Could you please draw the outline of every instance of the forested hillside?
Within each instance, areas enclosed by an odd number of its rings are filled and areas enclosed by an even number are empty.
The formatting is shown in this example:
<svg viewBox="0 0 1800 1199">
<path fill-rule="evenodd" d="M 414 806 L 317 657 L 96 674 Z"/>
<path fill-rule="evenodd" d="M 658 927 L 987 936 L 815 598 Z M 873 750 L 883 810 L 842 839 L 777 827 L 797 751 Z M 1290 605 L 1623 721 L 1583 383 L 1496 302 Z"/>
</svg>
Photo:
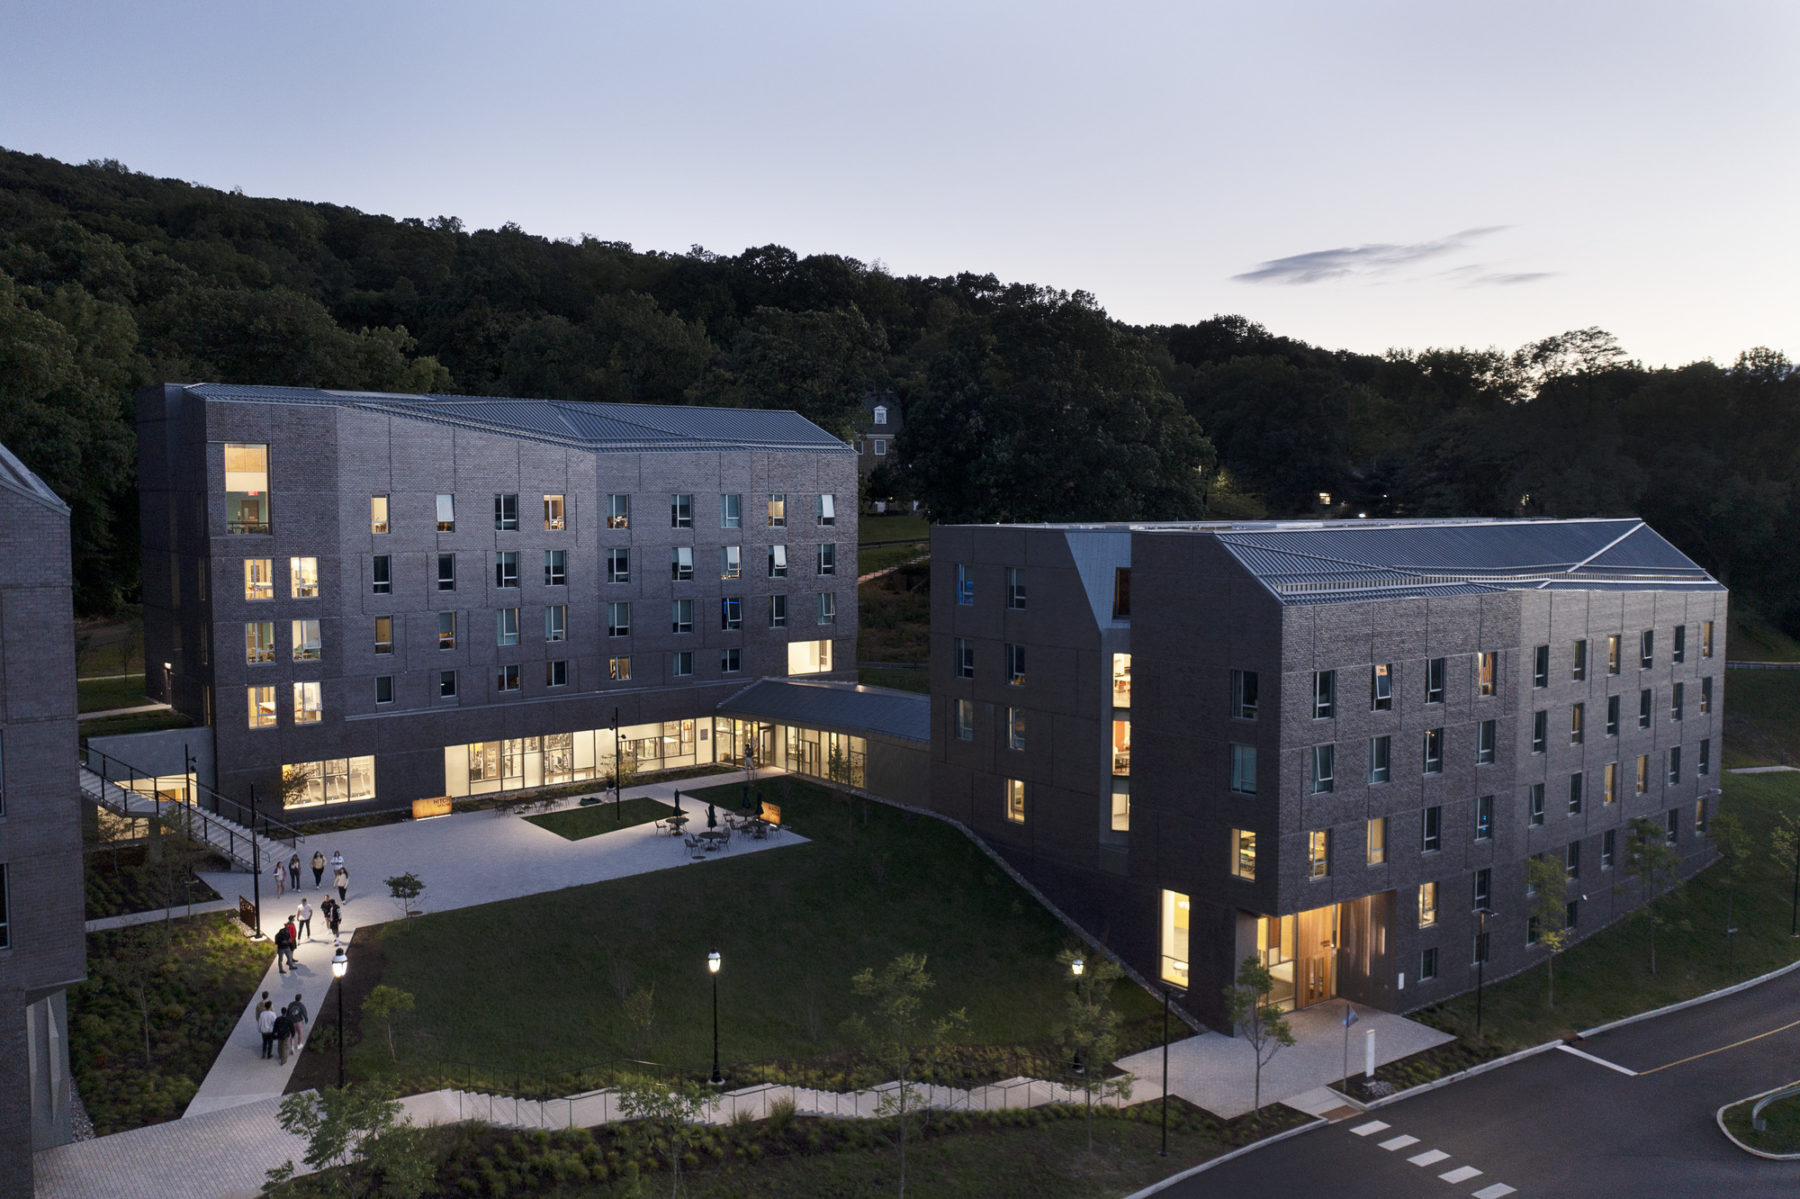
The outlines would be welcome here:
<svg viewBox="0 0 1800 1199">
<path fill-rule="evenodd" d="M 200 380 L 790 408 L 845 431 L 863 391 L 892 390 L 905 405 L 906 429 L 880 491 L 924 500 L 940 520 L 1186 518 L 1207 515 L 1640 515 L 1735 588 L 1742 603 L 1799 632 L 1800 604 L 1786 580 L 1800 564 L 1793 495 L 1800 436 L 1800 378 L 1782 356 L 1753 348 L 1730 364 L 1647 370 L 1597 328 L 1553 336 L 1515 351 L 1443 349 L 1370 355 L 1315 349 L 1232 315 L 1161 328 L 1113 322 L 1089 296 L 977 275 L 901 278 L 852 259 L 763 247 L 736 254 L 639 252 L 620 242 L 546 240 L 514 226 L 470 232 L 454 217 L 396 220 L 334 205 L 260 199 L 134 173 L 113 161 L 78 167 L 0 149 L 0 437 L 74 507 L 78 604 L 99 612 L 133 595 L 137 576 L 130 391 L 145 382 Z"/>
</svg>

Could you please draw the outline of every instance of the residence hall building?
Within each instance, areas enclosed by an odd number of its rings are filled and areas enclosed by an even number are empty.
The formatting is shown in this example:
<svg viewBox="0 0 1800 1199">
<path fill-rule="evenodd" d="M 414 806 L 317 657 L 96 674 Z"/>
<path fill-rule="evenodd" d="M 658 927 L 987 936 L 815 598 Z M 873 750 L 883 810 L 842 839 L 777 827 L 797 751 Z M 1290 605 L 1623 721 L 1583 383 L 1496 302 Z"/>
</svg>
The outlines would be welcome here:
<svg viewBox="0 0 1800 1199">
<path fill-rule="evenodd" d="M 7 449 L 0 447 L 0 643 L 0 1199 L 26 1199 L 33 1194 L 32 1151 L 68 1141 L 72 1136 L 65 988 L 85 977 L 81 821 L 78 782 L 69 508 Z"/>
<path fill-rule="evenodd" d="M 615 751 L 641 770 L 741 759 L 748 742 L 765 762 L 777 748 L 776 729 L 717 713 L 718 704 L 764 676 L 855 679 L 856 460 L 851 448 L 793 412 L 628 405 L 203 384 L 144 388 L 137 400 L 149 694 L 210 727 L 219 791 L 271 795 L 284 772 L 307 781 L 283 802 L 309 815 L 609 777 Z"/>
<path fill-rule="evenodd" d="M 1622 880 L 1631 819 L 1654 820 L 1691 872 L 1706 861 L 1705 820 L 1717 803 L 1725 653 L 1726 590 L 1639 520 L 1623 519 L 937 527 L 932 542 L 932 805 L 970 826 L 1071 915 L 1149 977 L 1191 990 L 1191 1010 L 1220 1022 L 1220 993 L 1246 955 L 1259 953 L 1275 975 L 1281 1004 L 1301 1008 L 1336 996 L 1405 1011 L 1473 987 L 1480 953 L 1495 978 L 1539 960 L 1527 909 L 1526 858 L 1547 854 L 1566 865 L 1566 916 L 1577 936 L 1627 911 L 1640 892 Z"/>
</svg>

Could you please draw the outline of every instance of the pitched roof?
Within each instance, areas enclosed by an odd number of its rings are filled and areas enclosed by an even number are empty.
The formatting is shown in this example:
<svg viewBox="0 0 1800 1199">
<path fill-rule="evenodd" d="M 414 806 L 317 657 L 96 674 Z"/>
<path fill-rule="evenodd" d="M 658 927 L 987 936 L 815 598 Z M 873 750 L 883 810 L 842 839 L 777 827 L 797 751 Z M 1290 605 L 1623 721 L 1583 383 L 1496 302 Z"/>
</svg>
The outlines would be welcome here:
<svg viewBox="0 0 1800 1199">
<path fill-rule="evenodd" d="M 70 509 L 54 492 L 13 454 L 4 445 L 0 445 L 0 486 L 21 495 L 57 512 L 67 515 Z"/>
<path fill-rule="evenodd" d="M 846 444 L 794 411 L 626 404 L 517 398 L 337 391 L 322 389 L 202 383 L 185 386 L 184 390 L 215 402 L 322 405 L 349 408 L 601 451 L 626 452 L 745 449 L 852 452 Z"/>
<path fill-rule="evenodd" d="M 787 679 L 762 679 L 718 705 L 721 714 L 862 734 L 875 734 L 926 744 L 930 741 L 930 698 L 924 694 L 827 681 L 812 682 Z"/>
</svg>

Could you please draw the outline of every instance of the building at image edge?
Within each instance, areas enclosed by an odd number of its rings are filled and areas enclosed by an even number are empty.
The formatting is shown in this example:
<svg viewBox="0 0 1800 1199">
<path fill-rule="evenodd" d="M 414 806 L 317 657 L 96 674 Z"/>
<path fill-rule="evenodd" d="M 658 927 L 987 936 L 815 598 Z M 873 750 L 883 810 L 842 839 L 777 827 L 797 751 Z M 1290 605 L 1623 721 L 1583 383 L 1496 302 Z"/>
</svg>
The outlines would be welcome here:
<svg viewBox="0 0 1800 1199">
<path fill-rule="evenodd" d="M 1622 882 L 1631 819 L 1656 821 L 1690 873 L 1708 860 L 1704 823 L 1718 803 L 1727 591 L 1640 520 L 1290 522 L 939 527 L 933 530 L 931 657 L 932 806 L 968 825 L 1085 928 L 1150 978 L 1190 990 L 1189 1010 L 1221 1023 L 1221 992 L 1247 954 L 1261 954 L 1290 1007 L 1338 997 L 1406 1011 L 1474 987 L 1481 947 L 1490 979 L 1540 960 L 1527 919 L 1526 859 L 1547 854 L 1563 863 L 1574 936 L 1605 924 L 1637 903 L 1638 888 Z"/>
</svg>

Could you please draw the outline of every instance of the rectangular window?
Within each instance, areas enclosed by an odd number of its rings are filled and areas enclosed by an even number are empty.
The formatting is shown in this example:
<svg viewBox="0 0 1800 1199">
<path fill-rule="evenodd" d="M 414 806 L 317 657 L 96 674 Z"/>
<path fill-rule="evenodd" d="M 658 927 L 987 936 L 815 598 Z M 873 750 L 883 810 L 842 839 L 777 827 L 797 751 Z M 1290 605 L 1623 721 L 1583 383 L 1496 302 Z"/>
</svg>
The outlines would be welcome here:
<svg viewBox="0 0 1800 1199">
<path fill-rule="evenodd" d="M 1234 719 L 1255 721 L 1257 715 L 1259 682 L 1258 673 L 1253 671 L 1233 670 L 1230 673 L 1231 695 L 1231 714 Z"/>
<path fill-rule="evenodd" d="M 1572 679 L 1578 681 L 1586 680 L 1587 672 L 1587 660 L 1588 642 L 1583 639 L 1574 642 L 1574 647 L 1572 667 Z"/>
<path fill-rule="evenodd" d="M 1545 785 L 1541 783 L 1533 783 L 1528 788 L 1528 806 L 1529 824 L 1534 825 L 1543 825 L 1545 821 Z"/>
<path fill-rule="evenodd" d="M 1253 830 L 1230 829 L 1231 851 L 1231 872 L 1235 877 L 1249 881 L 1254 881 L 1256 876 L 1256 834 Z"/>
<path fill-rule="evenodd" d="M 515 589 L 519 587 L 518 552 L 506 551 L 495 553 L 495 587 L 505 589 Z"/>
<path fill-rule="evenodd" d="M 296 620 L 291 622 L 292 657 L 296 661 L 310 661 L 319 660 L 322 655 L 320 620 Z"/>
<path fill-rule="evenodd" d="M 1479 911 L 1489 907 L 1491 903 L 1491 868 L 1483 868 L 1474 872 L 1473 879 L 1473 893 L 1472 900 L 1474 910 Z"/>
<path fill-rule="evenodd" d="M 1608 696 L 1607 707 L 1606 736 L 1618 736 L 1620 723 L 1620 697 L 1616 695 Z"/>
<path fill-rule="evenodd" d="M 1676 664 L 1685 663 L 1686 625 L 1676 625 L 1672 633 L 1671 655 L 1672 661 Z"/>
<path fill-rule="evenodd" d="M 874 438 L 872 442 L 872 451 L 875 456 L 885 456 L 887 452 L 887 439 L 881 438 Z"/>
<path fill-rule="evenodd" d="M 1334 786 L 1335 745 L 1331 744 L 1313 746 L 1311 752 L 1311 792 L 1315 794 L 1333 792 Z"/>
<path fill-rule="evenodd" d="M 671 677 L 690 677 L 693 673 L 693 655 L 691 651 L 676 651 L 671 654 Z"/>
<path fill-rule="evenodd" d="M 1372 785 L 1390 782 L 1391 772 L 1391 736 L 1383 735 L 1370 738 L 1369 745 L 1368 783 Z"/>
<path fill-rule="evenodd" d="M 736 647 L 721 649 L 721 671 L 726 674 L 742 672 L 741 654 L 741 649 Z"/>
<path fill-rule="evenodd" d="M 630 579 L 629 550 L 625 548 L 612 548 L 607 551 L 607 583 L 628 583 Z"/>
<path fill-rule="evenodd" d="M 1025 610 L 1027 606 L 1027 595 L 1024 569 L 1008 567 L 1006 571 L 1006 606 L 1012 610 Z"/>
<path fill-rule="evenodd" d="M 1636 762 L 1635 794 L 1647 794 L 1649 773 L 1648 755 L 1638 755 Z"/>
<path fill-rule="evenodd" d="M 1646 630 L 1641 633 L 1640 640 L 1640 669 L 1649 669 L 1653 667 L 1654 653 L 1654 630 Z"/>
<path fill-rule="evenodd" d="M 826 625 L 835 624 L 835 593 L 819 593 L 817 601 L 817 624 Z"/>
<path fill-rule="evenodd" d="M 374 653 L 379 654 L 388 654 L 393 652 L 392 618 L 387 616 L 374 618 Z"/>
<path fill-rule="evenodd" d="M 245 624 L 246 656 L 247 664 L 269 663 L 275 660 L 275 641 L 274 624 L 271 620 L 263 622 L 249 622 Z"/>
<path fill-rule="evenodd" d="M 457 694 L 457 676 L 454 670 L 439 671 L 439 698 L 454 698 Z"/>
<path fill-rule="evenodd" d="M 732 545 L 722 547 L 721 554 L 721 579 L 736 579 L 741 577 L 742 569 L 741 546 Z"/>
<path fill-rule="evenodd" d="M 1008 822 L 1021 823 L 1025 822 L 1025 785 L 1022 780 L 1005 779 L 1005 814 Z"/>
<path fill-rule="evenodd" d="M 831 494 L 820 494 L 818 498 L 817 523 L 822 526 L 830 526 L 835 525 L 835 497 Z"/>
<path fill-rule="evenodd" d="M 1603 769 L 1603 805 L 1610 805 L 1616 801 L 1618 793 L 1617 788 L 1619 763 L 1606 763 Z"/>
<path fill-rule="evenodd" d="M 494 494 L 494 526 L 497 531 L 518 530 L 518 498 L 516 493 Z"/>
<path fill-rule="evenodd" d="M 1565 873 L 1567 879 L 1578 879 L 1580 874 L 1580 841 L 1570 842 L 1566 848 L 1565 857 Z"/>
<path fill-rule="evenodd" d="M 546 662 L 546 687 L 560 687 L 567 685 L 567 660 L 552 660 Z"/>
<path fill-rule="evenodd" d="M 787 596 L 770 596 L 769 623 L 771 628 L 782 628 L 787 626 Z"/>
<path fill-rule="evenodd" d="M 721 631 L 735 631 L 742 629 L 742 597 L 721 597 Z"/>
<path fill-rule="evenodd" d="M 1550 647 L 1546 645 L 1538 645 L 1534 651 L 1534 663 L 1533 688 L 1544 688 L 1548 686 Z"/>
<path fill-rule="evenodd" d="M 266 534 L 271 531 L 270 500 L 268 476 L 268 445 L 227 443 L 224 448 L 227 531 L 232 534 Z"/>
<path fill-rule="evenodd" d="M 564 495 L 543 495 L 544 527 L 546 531 L 562 531 L 566 529 L 565 500 Z"/>
<path fill-rule="evenodd" d="M 768 552 L 768 578 L 781 578 L 787 576 L 787 559 L 784 545 L 770 545 Z"/>
<path fill-rule="evenodd" d="M 969 700 L 957 699 L 954 703 L 955 737 L 961 741 L 972 741 L 974 733 L 974 703 Z"/>
<path fill-rule="evenodd" d="M 835 576 L 835 554 L 836 546 L 832 543 L 823 543 L 818 546 L 817 553 L 817 573 L 821 576 Z"/>
<path fill-rule="evenodd" d="M 1546 752 L 1547 744 L 1547 710 L 1536 710 L 1533 715 L 1533 724 L 1531 746 L 1531 752 L 1537 754 Z"/>
<path fill-rule="evenodd" d="M 820 640 L 789 642 L 787 649 L 788 675 L 799 675 L 830 672 L 833 668 L 833 643 L 829 638 Z"/>
<path fill-rule="evenodd" d="M 692 520 L 693 498 L 691 494 L 678 493 L 671 495 L 670 506 L 672 528 L 692 528 Z"/>
<path fill-rule="evenodd" d="M 440 650 L 454 649 L 456 645 L 456 624 L 457 618 L 455 612 L 438 612 L 437 617 L 439 645 Z"/>
<path fill-rule="evenodd" d="M 1368 820 L 1366 824 L 1367 840 L 1367 864 L 1371 866 L 1383 864 L 1386 860 L 1387 819 L 1383 817 L 1376 817 Z"/>
<path fill-rule="evenodd" d="M 1333 718 L 1335 714 L 1335 671 L 1315 671 L 1313 677 L 1313 719 Z"/>
<path fill-rule="evenodd" d="M 1578 815 L 1582 810 L 1583 804 L 1585 776 L 1581 771 L 1570 774 L 1568 793 L 1568 809 L 1570 815 Z"/>
<path fill-rule="evenodd" d="M 273 600 L 272 559 L 246 559 L 244 563 L 245 585 L 245 600 L 250 601 Z"/>
<path fill-rule="evenodd" d="M 680 634 L 691 633 L 693 629 L 693 599 L 678 599 L 671 602 L 671 629 L 672 633 Z"/>
<path fill-rule="evenodd" d="M 1491 839 L 1493 834 L 1495 797 L 1491 795 L 1478 797 L 1475 807 L 1475 829 L 1474 840 L 1481 841 Z"/>
<path fill-rule="evenodd" d="M 1423 812 L 1421 844 L 1421 852 L 1429 853 L 1439 851 L 1441 847 L 1441 829 L 1442 807 L 1434 805 L 1425 808 Z"/>
<path fill-rule="evenodd" d="M 772 528 L 785 527 L 787 522 L 786 513 L 786 494 L 771 494 L 767 503 L 767 525 Z"/>
<path fill-rule="evenodd" d="M 1694 828 L 1697 833 L 1705 833 L 1708 817 L 1708 798 L 1703 795 L 1696 800 L 1694 814 Z"/>
<path fill-rule="evenodd" d="M 1667 830 L 1666 843 L 1670 846 L 1678 845 L 1678 809 L 1669 809 L 1666 819 Z"/>
<path fill-rule="evenodd" d="M 389 517 L 389 497 L 385 495 L 376 495 L 371 497 L 371 534 L 387 534 L 391 532 Z"/>
<path fill-rule="evenodd" d="M 1484 720 L 1477 725 L 1476 764 L 1493 764 L 1496 758 L 1497 724 L 1496 720 Z"/>
<path fill-rule="evenodd" d="M 560 642 L 566 640 L 566 605 L 552 605 L 545 608 L 545 642 Z"/>
<path fill-rule="evenodd" d="M 1672 721 L 1682 721 L 1684 713 L 1684 696 L 1685 688 L 1683 683 L 1677 682 L 1672 685 L 1670 709 L 1670 717 Z"/>
<path fill-rule="evenodd" d="M 1427 660 L 1425 675 L 1425 703 L 1430 704 L 1444 703 L 1446 659 L 1440 657 Z"/>
<path fill-rule="evenodd" d="M 544 585 L 549 586 L 566 586 L 566 550 L 544 550 Z"/>
<path fill-rule="evenodd" d="M 293 683 L 294 720 L 295 724 L 316 723 L 322 720 L 321 683 L 314 682 L 297 682 Z"/>
<path fill-rule="evenodd" d="M 626 494 L 609 494 L 607 498 L 608 506 L 607 527 L 611 529 L 627 529 L 630 525 L 630 496 Z"/>
<path fill-rule="evenodd" d="M 693 548 L 689 546 L 673 546 L 671 550 L 671 577 L 673 581 L 692 581 L 694 567 Z"/>
<path fill-rule="evenodd" d="M 1316 879 L 1328 877 L 1330 872 L 1330 856 L 1329 849 L 1330 837 L 1329 830 L 1316 830 L 1308 832 L 1308 859 L 1309 877 Z"/>
<path fill-rule="evenodd" d="M 1576 703 L 1571 708 L 1570 743 L 1574 745 L 1583 744 L 1584 737 L 1585 703 Z"/>
<path fill-rule="evenodd" d="M 1376 664 L 1371 667 L 1371 711 L 1389 711 L 1392 707 L 1392 664 Z"/>
<path fill-rule="evenodd" d="M 1427 729 L 1423 736 L 1423 774 L 1437 774 L 1442 772 L 1443 760 L 1443 729 Z"/>
<path fill-rule="evenodd" d="M 1710 776 L 1711 769 L 1710 739 L 1703 739 L 1699 744 L 1696 772 L 1700 777 Z"/>
<path fill-rule="evenodd" d="M 1422 982 L 1435 980 L 1438 974 L 1438 951 L 1436 947 L 1426 947 L 1421 952 L 1418 980 Z"/>
<path fill-rule="evenodd" d="M 1612 634 L 1607 637 L 1607 672 L 1610 676 L 1619 674 L 1621 669 L 1621 634 Z"/>
<path fill-rule="evenodd" d="M 248 708 L 248 727 L 252 729 L 277 727 L 276 687 L 272 685 L 247 688 Z"/>
<path fill-rule="evenodd" d="M 1230 776 L 1230 790 L 1236 793 L 1250 795 L 1256 794 L 1257 785 L 1256 770 L 1256 748 L 1252 746 L 1233 743 L 1229 748 Z"/>
<path fill-rule="evenodd" d="M 621 656 L 609 658 L 609 679 L 615 682 L 631 680 L 631 657 Z"/>
<path fill-rule="evenodd" d="M 1418 884 L 1418 923 L 1421 928 L 1431 927 L 1437 923 L 1438 913 L 1438 890 L 1436 881 Z"/>
<path fill-rule="evenodd" d="M 454 590 L 456 585 L 455 562 L 455 555 L 451 553 L 439 553 L 437 557 L 437 589 L 441 591 L 449 591 Z"/>
<path fill-rule="evenodd" d="M 1130 590 L 1131 572 L 1129 567 L 1117 567 L 1114 572 L 1113 619 L 1122 620 L 1129 619 L 1131 608 L 1131 595 Z"/>
<path fill-rule="evenodd" d="M 1608 830 L 1603 834 L 1600 865 L 1602 871 L 1611 869 L 1614 863 L 1616 836 L 1616 830 Z"/>
<path fill-rule="evenodd" d="M 1641 730 L 1651 728 L 1654 705 L 1653 690 L 1644 688 L 1640 693 L 1640 706 L 1638 726 Z"/>
<path fill-rule="evenodd" d="M 953 642 L 954 662 L 957 678 L 974 678 L 974 650 L 972 644 L 964 638 L 955 638 Z"/>
<path fill-rule="evenodd" d="M 502 646 L 519 644 L 519 611 L 516 607 L 499 609 L 496 613 L 496 644 Z"/>
<path fill-rule="evenodd" d="M 375 681 L 375 701 L 377 705 L 392 704 L 394 696 L 393 676 L 376 676 Z"/>
<path fill-rule="evenodd" d="M 1497 652 L 1483 652 L 1477 654 L 1478 692 L 1480 696 L 1493 696 L 1497 694 L 1498 679 Z"/>
<path fill-rule="evenodd" d="M 450 532 L 455 530 L 454 501 L 453 494 L 437 494 L 436 499 L 436 527 L 438 532 Z"/>
<path fill-rule="evenodd" d="M 1680 746 L 1672 746 L 1668 751 L 1667 781 L 1671 784 L 1678 784 L 1681 780 L 1682 751 Z"/>
<path fill-rule="evenodd" d="M 1702 623 L 1702 635 L 1701 658 L 1710 660 L 1714 655 L 1714 622 L 1709 620 Z"/>
<path fill-rule="evenodd" d="M 290 558 L 291 598 L 317 598 L 319 594 L 319 581 L 317 559 L 313 557 L 297 558 Z"/>
<path fill-rule="evenodd" d="M 960 606 L 972 605 L 974 601 L 974 584 L 973 573 L 970 567 L 965 564 L 957 563 L 956 568 L 956 575 L 954 596 L 956 604 Z"/>
<path fill-rule="evenodd" d="M 741 494 L 726 494 L 721 496 L 721 528 L 740 528 L 742 522 L 741 518 L 742 500 Z"/>
<path fill-rule="evenodd" d="M 500 692 L 517 692 L 520 688 L 520 667 L 516 664 L 504 664 L 496 666 L 496 689 Z"/>
<path fill-rule="evenodd" d="M 1711 676 L 1700 678 L 1700 691 L 1699 710 L 1701 714 L 1708 714 L 1712 711 L 1713 691 L 1713 680 Z"/>
<path fill-rule="evenodd" d="M 1005 647 L 1007 678 L 1008 685 L 1019 686 L 1025 684 L 1025 646 L 1007 643 Z"/>
</svg>

